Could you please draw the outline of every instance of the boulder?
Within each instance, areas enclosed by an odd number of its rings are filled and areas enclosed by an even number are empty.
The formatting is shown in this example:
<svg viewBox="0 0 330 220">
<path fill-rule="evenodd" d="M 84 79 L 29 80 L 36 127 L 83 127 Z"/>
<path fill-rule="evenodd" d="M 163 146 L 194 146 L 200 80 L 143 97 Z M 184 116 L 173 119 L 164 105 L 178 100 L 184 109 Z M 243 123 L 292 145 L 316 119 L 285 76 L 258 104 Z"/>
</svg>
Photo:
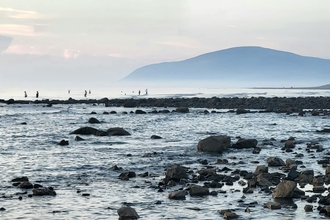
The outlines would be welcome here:
<svg viewBox="0 0 330 220">
<path fill-rule="evenodd" d="M 109 128 L 107 131 L 107 133 L 111 136 L 121 136 L 132 135 L 129 132 L 124 129 L 120 127 L 112 127 L 114 128 Z"/>
<path fill-rule="evenodd" d="M 43 187 L 39 188 L 36 188 L 32 190 L 33 194 L 33 196 L 55 196 L 56 194 L 56 193 L 52 187 L 47 187 L 49 188 Z"/>
<path fill-rule="evenodd" d="M 281 204 L 277 202 L 266 202 L 268 203 L 264 203 L 264 207 L 270 209 L 274 210 L 272 209 L 281 209 Z"/>
<path fill-rule="evenodd" d="M 279 183 L 276 187 L 273 193 L 272 197 L 276 199 L 281 198 L 293 198 L 295 187 L 296 189 L 297 184 L 296 182 L 288 180 L 284 180 L 284 181 Z"/>
<path fill-rule="evenodd" d="M 28 182 L 29 181 L 28 177 L 24 176 L 22 177 L 18 177 L 11 180 L 11 182 L 26 182 L 24 181 Z"/>
<path fill-rule="evenodd" d="M 83 141 L 86 140 L 80 137 L 80 136 L 76 136 L 74 140 L 77 141 Z"/>
<path fill-rule="evenodd" d="M 187 172 L 187 168 L 183 167 L 179 165 L 174 164 L 169 168 L 166 170 L 165 179 L 169 180 L 173 180 L 178 182 L 180 179 L 184 179 L 188 178 Z"/>
<path fill-rule="evenodd" d="M 57 144 L 61 146 L 65 146 L 69 145 L 69 141 L 65 140 L 62 140 Z"/>
<path fill-rule="evenodd" d="M 238 108 L 236 111 L 236 114 L 244 114 L 249 113 L 252 111 L 241 108 Z"/>
<path fill-rule="evenodd" d="M 121 207 L 121 208 L 117 210 L 117 212 L 119 216 L 119 220 L 129 220 L 138 219 L 139 217 L 139 216 L 135 210 L 135 209 L 132 208 L 128 206 L 125 206 Z"/>
<path fill-rule="evenodd" d="M 124 180 L 129 180 L 129 178 L 133 178 L 136 177 L 136 173 L 131 171 L 129 171 L 127 172 L 122 173 L 119 175 L 119 179 Z"/>
<path fill-rule="evenodd" d="M 232 212 L 225 212 L 223 216 L 225 220 L 226 219 L 236 219 L 240 217 L 236 214 L 237 213 Z"/>
<path fill-rule="evenodd" d="M 151 139 L 162 139 L 162 137 L 157 135 L 153 135 L 152 134 Z"/>
<path fill-rule="evenodd" d="M 232 148 L 242 149 L 249 148 L 256 148 L 258 141 L 255 139 L 240 139 L 235 143 L 237 144 L 233 144 Z"/>
<path fill-rule="evenodd" d="M 304 209 L 306 213 L 307 212 L 312 212 L 313 210 L 313 205 L 305 205 Z"/>
<path fill-rule="evenodd" d="M 271 174 L 266 173 L 262 173 L 258 175 L 257 178 L 257 182 L 259 186 L 265 186 L 269 187 L 274 185 L 273 183 L 269 181 L 269 180 L 271 176 Z"/>
<path fill-rule="evenodd" d="M 142 110 L 138 109 L 135 111 L 135 114 L 146 114 L 148 113 Z"/>
<path fill-rule="evenodd" d="M 325 170 L 325 175 L 328 175 L 326 176 L 330 175 L 330 166 L 327 166 Z"/>
<path fill-rule="evenodd" d="M 295 145 L 294 140 L 290 139 L 288 140 L 286 140 L 285 143 L 284 147 L 287 148 L 295 148 Z"/>
<path fill-rule="evenodd" d="M 303 170 L 305 171 L 301 171 L 298 178 L 299 184 L 302 187 L 306 185 L 307 184 L 312 184 L 314 177 L 314 171 L 312 170 Z"/>
<path fill-rule="evenodd" d="M 31 182 L 25 181 L 23 182 L 21 182 L 18 186 L 19 188 L 28 189 L 32 189 L 33 188 L 33 184 Z"/>
<path fill-rule="evenodd" d="M 95 124 L 101 123 L 99 120 L 93 117 L 91 117 L 88 121 L 88 123 Z"/>
<path fill-rule="evenodd" d="M 107 136 L 109 135 L 108 132 L 100 130 L 90 127 L 83 127 L 81 128 L 80 128 L 70 133 L 71 134 L 88 135 L 103 136 Z"/>
<path fill-rule="evenodd" d="M 269 157 L 267 160 L 268 166 L 272 167 L 277 166 L 285 166 L 285 163 L 281 158 L 277 157 Z"/>
<path fill-rule="evenodd" d="M 299 172 L 295 171 L 297 170 L 293 168 L 291 168 L 287 175 L 287 179 L 289 180 L 293 180 L 292 181 L 296 179 L 298 176 L 299 178 Z"/>
<path fill-rule="evenodd" d="M 286 159 L 285 163 L 287 167 L 289 167 L 293 165 L 296 165 L 297 164 L 295 160 L 291 159 Z"/>
<path fill-rule="evenodd" d="M 224 135 L 220 135 L 218 136 L 211 136 L 199 141 L 197 147 L 198 152 L 204 152 L 221 153 L 231 146 L 231 140 L 229 136 Z"/>
<path fill-rule="evenodd" d="M 221 210 L 217 211 L 222 215 L 223 215 L 223 218 L 226 219 L 236 219 L 240 217 L 235 213 L 234 214 L 233 210 L 227 209 L 225 210 Z"/>
<path fill-rule="evenodd" d="M 176 108 L 175 112 L 184 113 L 189 113 L 189 108 L 187 107 L 179 107 L 177 108 Z"/>
<path fill-rule="evenodd" d="M 205 187 L 197 185 L 193 185 L 190 187 L 189 194 L 190 192 L 190 196 L 202 196 L 209 195 L 209 189 Z"/>
<path fill-rule="evenodd" d="M 185 200 L 186 198 L 186 194 L 188 193 L 184 190 L 176 190 L 178 191 L 174 191 L 170 193 L 168 197 L 169 199 L 178 200 Z"/>
<path fill-rule="evenodd" d="M 330 216 L 330 206 L 323 206 L 325 207 L 321 207 L 319 211 L 320 214 L 323 215 L 324 215 L 328 217 Z"/>
<path fill-rule="evenodd" d="M 257 175 L 258 175 L 262 173 L 268 173 L 268 167 L 264 165 L 260 165 L 256 167 L 254 174 Z"/>
</svg>

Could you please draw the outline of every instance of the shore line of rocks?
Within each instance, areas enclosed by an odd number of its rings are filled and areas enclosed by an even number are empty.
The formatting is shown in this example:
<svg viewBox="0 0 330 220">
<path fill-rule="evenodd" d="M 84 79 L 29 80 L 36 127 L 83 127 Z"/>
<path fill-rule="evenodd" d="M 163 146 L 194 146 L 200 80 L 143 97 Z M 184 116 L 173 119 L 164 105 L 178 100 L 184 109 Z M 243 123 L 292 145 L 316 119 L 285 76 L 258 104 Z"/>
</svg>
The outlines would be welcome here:
<svg viewBox="0 0 330 220">
<path fill-rule="evenodd" d="M 43 104 L 49 107 L 56 104 L 103 104 L 108 107 L 126 107 L 130 108 L 139 107 L 180 107 L 197 108 L 220 109 L 263 109 L 272 112 L 299 112 L 305 109 L 330 109 L 330 97 L 325 97 L 321 96 L 319 97 L 258 97 L 244 98 L 232 97 L 230 98 L 226 97 L 218 98 L 220 97 L 204 98 L 199 97 L 189 98 L 153 98 L 141 99 L 143 98 L 135 99 L 110 99 L 106 98 L 98 99 L 74 99 L 70 98 L 67 100 L 55 100 L 45 99 L 32 101 L 30 100 L 18 100 L 10 99 L 8 100 L 0 99 L 0 103 L 13 104 Z"/>
</svg>

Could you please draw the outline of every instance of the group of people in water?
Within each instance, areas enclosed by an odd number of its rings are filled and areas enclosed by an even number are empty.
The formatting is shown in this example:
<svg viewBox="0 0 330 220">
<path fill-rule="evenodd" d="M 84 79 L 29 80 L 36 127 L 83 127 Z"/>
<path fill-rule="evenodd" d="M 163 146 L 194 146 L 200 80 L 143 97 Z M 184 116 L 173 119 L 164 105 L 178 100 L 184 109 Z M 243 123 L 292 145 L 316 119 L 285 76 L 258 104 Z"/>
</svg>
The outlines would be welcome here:
<svg viewBox="0 0 330 220">
<path fill-rule="evenodd" d="M 91 90 L 88 91 L 88 93 L 86 89 L 84 92 L 84 97 L 87 97 L 87 94 L 91 94 Z M 24 97 L 27 98 L 28 96 L 27 92 L 25 90 L 24 92 Z M 37 91 L 36 91 L 36 97 L 38 100 L 39 96 L 39 92 Z M 145 95 L 148 95 L 148 89 L 145 90 Z M 139 90 L 138 93 L 138 95 L 141 95 L 141 90 Z M 70 94 L 70 92 L 72 91 L 68 90 L 68 94 Z M 134 94 L 134 91 L 133 92 Z M 126 93 L 125 94 L 126 96 Z"/>
<path fill-rule="evenodd" d="M 27 98 L 28 96 L 27 92 L 25 90 L 24 92 L 24 97 Z M 36 91 L 36 98 L 39 98 L 39 93 L 40 92 Z"/>
<path fill-rule="evenodd" d="M 145 90 L 145 95 L 148 95 L 148 89 Z M 141 95 L 141 90 L 139 90 L 138 93 L 138 95 Z M 123 92 L 124 91 L 121 91 L 121 95 Z M 134 93 L 134 91 L 131 92 Z M 126 95 L 126 94 L 127 93 L 123 94 Z"/>
</svg>

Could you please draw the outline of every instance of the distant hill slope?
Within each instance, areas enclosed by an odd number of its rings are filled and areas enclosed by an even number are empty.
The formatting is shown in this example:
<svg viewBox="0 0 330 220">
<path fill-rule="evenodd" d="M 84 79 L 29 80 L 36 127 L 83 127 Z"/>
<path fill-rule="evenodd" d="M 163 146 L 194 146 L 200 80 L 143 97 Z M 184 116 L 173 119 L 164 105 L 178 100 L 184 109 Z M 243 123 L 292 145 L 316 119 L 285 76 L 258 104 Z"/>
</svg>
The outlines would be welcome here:
<svg viewBox="0 0 330 220">
<path fill-rule="evenodd" d="M 318 58 L 301 56 L 293 53 L 252 46 L 237 47 L 208 53 L 195 57 L 181 61 L 173 62 L 167 62 L 149 65 L 137 69 L 122 80 L 126 82 L 139 82 L 143 81 L 156 82 L 163 82 L 167 81 L 174 82 L 181 82 L 196 81 L 201 82 L 205 81 L 214 82 L 220 82 L 245 83 L 251 85 L 308 85 L 315 86 L 330 82 L 330 60 Z"/>
</svg>

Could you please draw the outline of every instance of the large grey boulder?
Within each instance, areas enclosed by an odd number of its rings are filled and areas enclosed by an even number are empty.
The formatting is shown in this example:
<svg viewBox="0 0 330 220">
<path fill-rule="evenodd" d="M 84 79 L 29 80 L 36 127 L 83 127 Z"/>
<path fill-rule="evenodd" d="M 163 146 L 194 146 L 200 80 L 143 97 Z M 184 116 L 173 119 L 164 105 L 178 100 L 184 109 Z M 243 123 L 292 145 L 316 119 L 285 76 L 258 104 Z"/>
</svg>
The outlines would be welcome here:
<svg viewBox="0 0 330 220">
<path fill-rule="evenodd" d="M 105 131 L 100 130 L 90 127 L 83 127 L 81 128 L 80 128 L 70 133 L 71 134 L 87 135 L 104 136 L 108 136 L 109 134 Z"/>
<path fill-rule="evenodd" d="M 268 173 L 268 167 L 264 165 L 260 165 L 256 167 L 254 174 L 257 175 L 258 175 L 262 173 Z"/>
<path fill-rule="evenodd" d="M 101 123 L 99 120 L 93 117 L 92 117 L 87 121 L 92 124 L 96 124 Z"/>
<path fill-rule="evenodd" d="M 271 210 L 277 209 L 281 209 L 281 204 L 277 202 L 268 202 L 263 204 L 264 208 L 273 209 Z"/>
<path fill-rule="evenodd" d="M 294 191 L 297 186 L 297 183 L 293 181 L 288 180 L 284 180 L 284 181 L 278 184 L 275 189 L 272 196 L 274 199 L 283 198 L 293 198 L 294 194 Z"/>
<path fill-rule="evenodd" d="M 231 140 L 229 136 L 223 135 L 220 135 L 216 136 L 211 136 L 199 141 L 197 147 L 198 152 L 204 152 L 221 153 L 227 149 L 231 146 Z"/>
<path fill-rule="evenodd" d="M 280 166 L 285 166 L 285 163 L 281 158 L 277 157 L 269 157 L 267 160 L 268 165 L 269 167 Z"/>
<path fill-rule="evenodd" d="M 36 188 L 32 190 L 33 194 L 33 196 L 55 196 L 56 194 L 56 193 L 52 187 L 47 187 L 49 188 L 43 187 L 39 188 Z"/>
<path fill-rule="evenodd" d="M 132 208 L 128 206 L 124 206 L 117 210 L 117 211 L 120 220 L 129 220 L 138 219 L 139 217 L 139 216 L 135 210 L 135 209 Z"/>
<path fill-rule="evenodd" d="M 187 107 L 178 107 L 178 109 L 177 107 L 175 111 L 181 113 L 189 113 L 189 108 Z"/>
<path fill-rule="evenodd" d="M 132 135 L 129 132 L 124 129 L 120 127 L 112 127 L 114 128 L 109 128 L 107 131 L 108 135 L 113 136 L 121 136 Z"/>
<path fill-rule="evenodd" d="M 189 194 L 190 192 L 190 196 L 202 196 L 209 195 L 209 189 L 205 187 L 197 185 L 193 185 L 190 187 Z"/>
<path fill-rule="evenodd" d="M 258 142 L 256 139 L 240 139 L 235 143 L 237 144 L 233 144 L 232 148 L 242 149 L 249 148 L 255 148 L 257 146 Z"/>
<path fill-rule="evenodd" d="M 170 180 L 179 181 L 180 179 L 184 179 L 188 178 L 187 172 L 187 168 L 181 166 L 176 164 L 175 164 L 166 170 L 165 179 Z"/>
<path fill-rule="evenodd" d="M 186 194 L 188 193 L 184 190 L 176 190 L 178 191 L 174 191 L 170 193 L 168 197 L 170 198 L 168 199 L 179 200 L 185 200 L 186 198 Z"/>
</svg>

